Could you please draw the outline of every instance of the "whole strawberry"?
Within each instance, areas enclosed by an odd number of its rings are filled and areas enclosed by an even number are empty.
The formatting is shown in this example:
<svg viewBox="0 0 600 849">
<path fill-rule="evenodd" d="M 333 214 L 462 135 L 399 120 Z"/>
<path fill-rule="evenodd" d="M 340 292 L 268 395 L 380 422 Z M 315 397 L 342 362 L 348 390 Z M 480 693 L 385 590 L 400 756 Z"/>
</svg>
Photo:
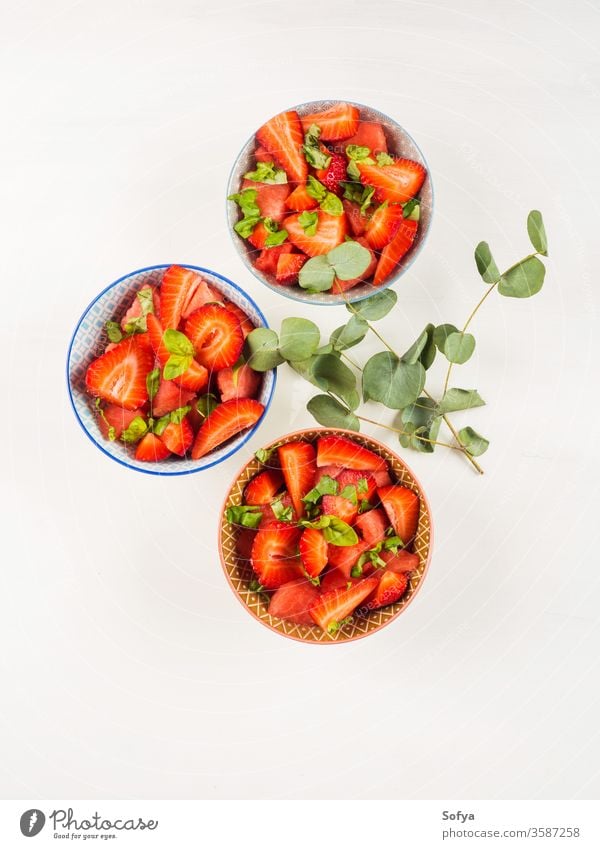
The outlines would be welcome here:
<svg viewBox="0 0 600 849">
<path fill-rule="evenodd" d="M 331 154 L 331 161 L 328 167 L 324 173 L 321 179 L 327 190 L 336 194 L 341 194 L 340 181 L 344 181 L 348 179 L 346 173 L 346 159 L 342 154 L 336 153 Z"/>
</svg>

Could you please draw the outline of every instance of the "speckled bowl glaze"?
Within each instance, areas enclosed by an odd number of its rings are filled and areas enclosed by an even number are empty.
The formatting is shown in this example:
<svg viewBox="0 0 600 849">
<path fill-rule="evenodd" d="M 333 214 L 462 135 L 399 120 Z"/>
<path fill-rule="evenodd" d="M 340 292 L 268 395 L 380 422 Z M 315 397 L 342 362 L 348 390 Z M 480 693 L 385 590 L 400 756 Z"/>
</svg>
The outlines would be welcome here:
<svg viewBox="0 0 600 849">
<path fill-rule="evenodd" d="M 263 415 L 253 427 L 245 430 L 207 455 L 197 460 L 171 457 L 158 463 L 143 463 L 136 460 L 131 449 L 118 440 L 113 442 L 104 439 L 99 428 L 93 402 L 85 388 L 85 375 L 90 362 L 102 353 L 106 343 L 105 324 L 108 320 L 119 320 L 126 311 L 135 293 L 145 284 L 160 285 L 164 271 L 173 263 L 145 268 L 131 272 L 104 289 L 88 306 L 79 320 L 69 346 L 67 358 L 67 385 L 72 406 L 78 421 L 90 440 L 107 456 L 130 469 L 150 474 L 171 476 L 195 473 L 220 463 L 242 447 L 262 422 L 270 405 L 276 382 L 276 371 L 265 372 L 258 400 L 266 407 Z M 256 326 L 268 326 L 265 317 L 255 302 L 237 285 L 211 270 L 191 265 L 184 266 L 202 274 L 208 283 L 245 311 Z"/>
<path fill-rule="evenodd" d="M 421 163 L 427 171 L 427 176 L 419 195 L 421 202 L 421 218 L 415 241 L 411 249 L 399 263 L 396 271 L 385 284 L 376 288 L 368 283 L 355 287 L 343 294 L 333 294 L 325 292 L 312 294 L 306 292 L 298 286 L 283 286 L 276 283 L 274 275 L 264 273 L 255 268 L 251 260 L 254 250 L 250 244 L 239 236 L 233 229 L 239 218 L 239 210 L 234 201 L 226 201 L 229 230 L 236 249 L 247 268 L 263 283 L 273 291 L 297 301 L 320 305 L 337 305 L 361 300 L 396 283 L 415 261 L 425 242 L 431 225 L 433 210 L 433 191 L 430 170 L 423 154 L 413 138 L 395 121 L 383 113 L 369 106 L 351 101 L 343 101 L 351 103 L 360 109 L 361 120 L 380 122 L 384 128 L 390 152 Z M 248 140 L 238 155 L 231 172 L 226 197 L 239 191 L 245 173 L 253 168 L 253 154 L 256 144 L 254 133 Z M 282 111 L 296 110 L 300 116 L 328 109 L 341 100 L 321 100 L 290 107 Z"/>
<path fill-rule="evenodd" d="M 317 626 L 298 625 L 272 616 L 268 613 L 268 595 L 255 592 L 250 589 L 250 583 L 255 576 L 248 560 L 241 559 L 236 550 L 237 529 L 226 520 L 226 509 L 241 504 L 245 487 L 255 474 L 265 467 L 255 456 L 244 466 L 236 477 L 225 499 L 220 520 L 219 535 L 219 548 L 222 564 L 227 580 L 238 599 L 250 614 L 262 624 L 279 634 L 301 642 L 325 645 L 335 643 L 347 643 L 372 634 L 395 620 L 410 604 L 423 583 L 431 557 L 433 533 L 430 507 L 420 484 L 412 472 L 398 456 L 377 440 L 352 431 L 323 428 L 314 428 L 294 432 L 272 442 L 267 449 L 301 439 L 314 443 L 320 436 L 343 435 L 383 457 L 389 465 L 394 481 L 412 489 L 420 498 L 420 508 L 418 528 L 413 549 L 419 557 L 419 567 L 411 575 L 409 586 L 405 595 L 399 602 L 363 615 L 355 614 L 349 622 L 333 635 L 325 633 Z"/>
</svg>

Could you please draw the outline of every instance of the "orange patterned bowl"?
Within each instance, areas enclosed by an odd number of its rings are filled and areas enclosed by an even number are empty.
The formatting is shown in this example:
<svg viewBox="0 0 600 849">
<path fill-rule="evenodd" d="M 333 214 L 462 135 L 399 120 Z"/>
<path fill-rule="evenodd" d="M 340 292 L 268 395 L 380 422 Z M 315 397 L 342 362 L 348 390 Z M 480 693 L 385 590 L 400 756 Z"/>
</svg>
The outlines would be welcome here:
<svg viewBox="0 0 600 849">
<path fill-rule="evenodd" d="M 301 439 L 314 443 L 320 436 L 341 435 L 351 439 L 381 456 L 387 461 L 393 480 L 413 490 L 420 498 L 420 509 L 417 534 L 412 547 L 419 558 L 419 567 L 412 572 L 407 591 L 401 600 L 393 604 L 364 614 L 359 611 L 333 635 L 325 632 L 317 626 L 299 625 L 270 615 L 268 611 L 269 594 L 252 590 L 251 585 L 255 576 L 249 561 L 240 557 L 236 549 L 237 527 L 229 522 L 226 517 L 227 508 L 241 505 L 245 487 L 255 474 L 266 467 L 255 455 L 239 472 L 225 499 L 220 521 L 219 534 L 219 548 L 222 565 L 228 582 L 240 602 L 253 617 L 270 629 L 282 635 L 301 642 L 318 644 L 343 643 L 359 639 L 377 631 L 397 618 L 412 601 L 423 583 L 430 561 L 432 546 L 432 523 L 429 505 L 422 488 L 415 476 L 402 460 L 385 445 L 369 437 L 352 431 L 323 428 L 316 428 L 297 431 L 274 441 L 265 447 L 266 451 L 283 444 Z"/>
</svg>

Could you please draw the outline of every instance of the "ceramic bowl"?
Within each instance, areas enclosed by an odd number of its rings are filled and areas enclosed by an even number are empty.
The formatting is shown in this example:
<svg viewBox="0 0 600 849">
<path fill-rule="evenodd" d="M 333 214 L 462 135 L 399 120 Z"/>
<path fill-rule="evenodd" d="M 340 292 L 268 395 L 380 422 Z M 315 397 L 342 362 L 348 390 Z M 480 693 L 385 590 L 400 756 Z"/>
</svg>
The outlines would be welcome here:
<svg viewBox="0 0 600 849">
<path fill-rule="evenodd" d="M 393 119 L 372 107 L 351 101 L 343 101 L 351 103 L 360 109 L 361 120 L 380 122 L 383 126 L 390 152 L 421 163 L 427 171 L 427 176 L 419 195 L 421 202 L 421 218 L 415 241 L 411 249 L 399 263 L 395 272 L 386 283 L 375 289 L 370 283 L 357 286 L 342 294 L 333 294 L 325 292 L 312 294 L 306 292 L 298 286 L 283 286 L 276 283 L 274 275 L 264 273 L 254 267 L 252 260 L 255 249 L 233 229 L 239 218 L 239 208 L 235 202 L 227 201 L 228 226 L 236 249 L 247 268 L 263 283 L 273 291 L 297 301 L 321 305 L 337 305 L 361 300 L 396 283 L 414 263 L 424 244 L 430 229 L 433 211 L 433 191 L 430 170 L 423 154 L 411 135 Z M 228 184 L 227 197 L 239 191 L 245 173 L 254 167 L 253 153 L 256 145 L 254 133 L 244 145 L 233 165 Z M 301 116 L 328 109 L 340 100 L 320 100 L 289 107 Z"/>
<path fill-rule="evenodd" d="M 235 479 L 226 496 L 220 520 L 218 544 L 223 568 L 227 579 L 235 595 L 250 615 L 263 625 L 281 635 L 301 642 L 318 644 L 345 643 L 365 637 L 379 630 L 397 618 L 413 600 L 424 580 L 430 560 L 432 547 L 432 523 L 429 505 L 420 483 L 401 458 L 379 441 L 352 431 L 323 428 L 314 428 L 294 432 L 272 442 L 266 449 L 300 439 L 314 443 L 320 436 L 333 435 L 343 435 L 383 457 L 389 465 L 393 480 L 415 491 L 420 496 L 420 510 L 418 527 L 413 549 L 419 557 L 419 566 L 411 575 L 409 586 L 405 596 L 398 602 L 368 613 L 363 616 L 355 614 L 349 622 L 333 635 L 327 634 L 317 626 L 299 625 L 271 616 L 268 611 L 268 595 L 254 591 L 249 587 L 255 576 L 248 561 L 239 557 L 236 550 L 237 528 L 226 520 L 226 509 L 241 504 L 245 486 L 257 472 L 265 467 L 255 456 L 245 464 Z"/>
<path fill-rule="evenodd" d="M 265 417 L 275 389 L 276 375 L 275 370 L 265 373 L 258 399 L 265 407 L 263 415 L 253 427 L 247 429 L 202 458 L 198 459 L 172 457 L 157 463 L 144 463 L 136 460 L 131 449 L 118 440 L 111 442 L 104 438 L 99 428 L 93 401 L 85 390 L 85 375 L 90 362 L 102 353 L 106 343 L 105 324 L 108 320 L 119 320 L 127 309 L 135 294 L 144 284 L 159 285 L 164 272 L 171 264 L 150 267 L 131 272 L 107 287 L 89 304 L 77 324 L 68 349 L 67 362 L 67 381 L 70 400 L 78 422 L 91 441 L 107 456 L 130 469 L 145 473 L 161 475 L 182 475 L 197 472 L 220 463 L 242 447 L 253 434 Z M 221 292 L 245 312 L 256 326 L 268 326 L 265 317 L 255 302 L 237 285 L 214 271 L 191 265 L 184 266 L 199 272 L 210 285 Z"/>
</svg>

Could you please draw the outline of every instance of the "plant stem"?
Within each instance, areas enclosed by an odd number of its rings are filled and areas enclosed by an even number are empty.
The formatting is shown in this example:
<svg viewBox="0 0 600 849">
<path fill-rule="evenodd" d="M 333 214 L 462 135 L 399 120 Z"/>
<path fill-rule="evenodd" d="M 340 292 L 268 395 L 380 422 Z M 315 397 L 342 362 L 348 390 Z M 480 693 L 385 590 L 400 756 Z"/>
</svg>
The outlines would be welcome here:
<svg viewBox="0 0 600 849">
<path fill-rule="evenodd" d="M 463 452 L 464 448 L 459 444 L 456 445 L 444 442 L 433 440 L 420 436 L 408 432 L 363 416 L 353 413 L 360 420 L 377 426 L 383 428 L 400 435 L 412 436 L 421 441 L 434 445 L 438 445 Z"/>
<path fill-rule="evenodd" d="M 345 359 L 355 368 L 360 371 L 362 371 L 363 370 L 361 366 L 357 363 L 345 352 L 341 352 L 341 356 Z"/>
<path fill-rule="evenodd" d="M 448 428 L 456 439 L 457 445 L 452 447 L 462 451 L 462 452 L 478 473 L 482 475 L 484 474 L 484 470 L 475 459 L 466 449 L 461 443 L 456 429 L 445 413 L 442 417 Z M 424 388 L 424 393 L 430 398 L 435 401 L 435 398 Z"/>
</svg>

